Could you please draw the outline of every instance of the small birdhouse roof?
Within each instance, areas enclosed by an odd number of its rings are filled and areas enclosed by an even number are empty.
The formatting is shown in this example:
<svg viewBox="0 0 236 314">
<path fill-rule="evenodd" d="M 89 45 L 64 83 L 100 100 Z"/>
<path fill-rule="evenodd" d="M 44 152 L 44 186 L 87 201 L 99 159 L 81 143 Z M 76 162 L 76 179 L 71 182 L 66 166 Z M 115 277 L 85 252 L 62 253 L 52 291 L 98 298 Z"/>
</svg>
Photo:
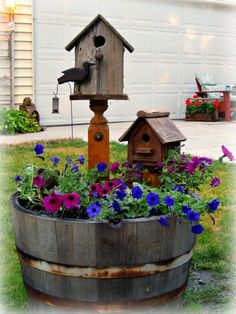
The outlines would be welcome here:
<svg viewBox="0 0 236 314">
<path fill-rule="evenodd" d="M 148 124 L 148 125 L 155 134 L 162 144 L 184 141 L 186 140 L 185 136 L 182 134 L 173 122 L 168 116 L 169 116 L 169 112 L 158 112 L 150 114 L 146 114 L 145 112 L 139 116 L 127 130 L 119 139 L 120 142 L 124 141 L 128 141 L 135 127 L 144 122 Z"/>
<path fill-rule="evenodd" d="M 129 52 L 133 52 L 134 49 L 124 38 L 102 15 L 98 14 L 80 33 L 64 48 L 68 51 L 69 51 L 73 49 L 78 43 L 80 41 L 81 37 L 85 35 L 89 32 L 92 27 L 100 21 L 103 21 L 107 26 L 123 43 L 123 44 L 125 47 Z"/>
</svg>

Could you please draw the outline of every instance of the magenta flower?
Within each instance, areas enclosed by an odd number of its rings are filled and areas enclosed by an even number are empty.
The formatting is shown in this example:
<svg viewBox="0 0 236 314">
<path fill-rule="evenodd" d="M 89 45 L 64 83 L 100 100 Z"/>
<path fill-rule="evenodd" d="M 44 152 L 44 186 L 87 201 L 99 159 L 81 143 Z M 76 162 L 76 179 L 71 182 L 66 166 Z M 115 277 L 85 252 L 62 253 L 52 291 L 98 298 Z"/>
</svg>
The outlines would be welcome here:
<svg viewBox="0 0 236 314">
<path fill-rule="evenodd" d="M 212 180 L 210 185 L 214 188 L 215 187 L 219 186 L 221 182 L 219 178 L 218 177 L 214 177 Z"/>
<path fill-rule="evenodd" d="M 119 163 L 117 162 L 115 162 L 111 164 L 110 168 L 110 172 L 113 173 L 118 169 L 119 165 Z"/>
<path fill-rule="evenodd" d="M 38 186 L 39 189 L 43 188 L 44 184 L 44 180 L 43 177 L 39 176 L 37 176 L 33 178 L 33 187 L 34 185 Z"/>
<path fill-rule="evenodd" d="M 67 193 L 69 194 L 65 194 L 61 197 L 63 197 L 63 202 L 64 206 L 68 209 L 71 209 L 79 205 L 80 203 L 80 194 L 76 193 Z"/>
<path fill-rule="evenodd" d="M 47 196 L 43 198 L 43 205 L 46 210 L 52 213 L 56 213 L 62 204 L 62 196 L 54 192 L 49 196 Z"/>
<path fill-rule="evenodd" d="M 222 151 L 225 157 L 226 155 L 229 159 L 231 161 L 235 160 L 235 158 L 231 152 L 223 145 L 222 146 Z"/>
</svg>

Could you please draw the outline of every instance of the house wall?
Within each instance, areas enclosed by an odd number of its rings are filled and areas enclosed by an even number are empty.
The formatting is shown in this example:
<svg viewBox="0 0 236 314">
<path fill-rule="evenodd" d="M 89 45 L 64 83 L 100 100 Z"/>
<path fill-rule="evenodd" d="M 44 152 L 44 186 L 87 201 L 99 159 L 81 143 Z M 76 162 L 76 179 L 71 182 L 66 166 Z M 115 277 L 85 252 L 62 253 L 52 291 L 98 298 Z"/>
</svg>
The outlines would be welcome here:
<svg viewBox="0 0 236 314">
<path fill-rule="evenodd" d="M 13 33 L 13 38 L 14 52 L 12 57 L 13 59 L 13 78 L 12 82 L 13 86 L 13 108 L 18 108 L 18 105 L 22 103 L 23 98 L 28 96 L 33 98 L 33 69 L 32 46 L 32 0 L 17 0 L 14 16 L 15 29 Z M 10 57 L 10 47 L 9 43 L 10 37 L 9 23 L 10 17 L 6 8 L 4 0 L 0 0 L 0 19 L 1 17 L 0 26 L 1 41 L 0 52 L 0 107 L 8 107 L 11 102 L 11 91 L 10 84 L 11 86 Z"/>
</svg>

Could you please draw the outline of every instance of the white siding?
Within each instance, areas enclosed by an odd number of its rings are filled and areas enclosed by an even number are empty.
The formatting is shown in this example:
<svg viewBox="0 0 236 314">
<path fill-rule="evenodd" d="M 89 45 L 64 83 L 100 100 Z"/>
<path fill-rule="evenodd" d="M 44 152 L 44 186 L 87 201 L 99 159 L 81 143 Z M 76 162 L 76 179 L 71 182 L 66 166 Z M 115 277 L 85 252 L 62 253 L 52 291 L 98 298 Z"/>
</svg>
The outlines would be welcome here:
<svg viewBox="0 0 236 314">
<path fill-rule="evenodd" d="M 24 97 L 28 96 L 33 98 L 33 72 L 32 49 L 32 0 L 16 0 L 16 9 L 14 15 L 15 30 L 14 35 L 14 46 L 15 50 L 14 55 L 14 101 L 15 105 L 21 104 Z M 10 101 L 10 82 L 9 78 L 10 74 L 10 63 L 8 46 L 9 32 L 8 28 L 9 16 L 7 10 L 4 6 L 4 0 L 0 0 L 1 16 L 2 17 L 1 24 L 1 48 L 0 63 L 1 61 L 0 72 L 1 85 L 0 94 L 0 105 L 9 105 Z M 5 74 L 8 79 L 1 79 Z"/>
<path fill-rule="evenodd" d="M 130 97 L 130 101 L 109 101 L 109 108 L 105 114 L 109 121 L 122 121 L 133 120 L 137 111 L 143 108 L 170 110 L 172 118 L 183 118 L 185 108 L 184 103 L 185 98 L 192 95 L 196 89 L 193 75 L 197 71 L 207 71 L 212 73 L 218 83 L 223 85 L 236 83 L 236 6 L 227 4 L 219 4 L 203 1 L 153 0 L 121 0 L 117 1 L 105 0 L 50 0 L 34 1 L 34 9 L 35 45 L 34 49 L 35 59 L 35 102 L 40 112 L 44 124 L 59 124 L 70 123 L 69 89 L 67 84 L 59 86 L 60 108 L 60 114 L 55 115 L 51 114 L 51 102 L 52 94 L 56 87 L 57 79 L 63 70 L 74 66 L 74 50 L 67 52 L 64 48 L 98 13 L 102 14 L 126 39 L 135 49 L 133 53 L 125 52 L 125 70 L 124 87 L 125 91 Z M 74 122 L 88 122 L 92 115 L 87 101 L 73 101 Z"/>
</svg>

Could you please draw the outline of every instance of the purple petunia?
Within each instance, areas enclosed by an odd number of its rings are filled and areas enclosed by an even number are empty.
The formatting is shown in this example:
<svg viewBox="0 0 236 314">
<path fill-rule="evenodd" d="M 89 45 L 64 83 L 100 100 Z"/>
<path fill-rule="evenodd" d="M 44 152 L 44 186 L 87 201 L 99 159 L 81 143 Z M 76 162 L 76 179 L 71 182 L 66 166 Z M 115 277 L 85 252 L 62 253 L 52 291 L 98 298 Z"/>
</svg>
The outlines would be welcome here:
<svg viewBox="0 0 236 314">
<path fill-rule="evenodd" d="M 86 209 L 87 215 L 88 213 L 89 218 L 92 218 L 98 216 L 98 214 L 99 214 L 101 210 L 101 206 L 99 202 L 98 201 L 94 203 L 87 207 L 89 208 Z"/>
<path fill-rule="evenodd" d="M 160 203 L 159 195 L 155 193 L 151 192 L 149 192 L 146 198 L 146 201 L 149 206 L 154 206 Z"/>
<path fill-rule="evenodd" d="M 193 226 L 192 227 L 191 229 L 192 233 L 198 234 L 201 234 L 204 230 L 203 226 L 201 224 L 197 224 Z"/>
<path fill-rule="evenodd" d="M 78 165 L 74 164 L 72 165 L 72 169 L 74 172 L 78 172 L 79 170 L 79 169 Z"/>
<path fill-rule="evenodd" d="M 181 193 L 184 193 L 184 190 L 182 186 L 180 185 L 176 185 L 172 187 L 172 190 L 176 190 Z"/>
<path fill-rule="evenodd" d="M 126 192 L 123 190 L 117 190 L 116 193 L 117 198 L 122 201 L 122 199 L 123 201 L 126 196 Z"/>
<path fill-rule="evenodd" d="M 194 222 L 199 220 L 200 216 L 201 215 L 197 212 L 193 210 L 191 210 L 187 212 L 187 217 L 189 220 L 190 221 Z"/>
<path fill-rule="evenodd" d="M 169 207 L 173 206 L 174 204 L 174 198 L 173 197 L 168 195 L 168 197 L 167 195 L 164 199 L 165 204 Z"/>
<path fill-rule="evenodd" d="M 186 205 L 182 205 L 182 212 L 186 214 L 190 211 L 191 211 L 191 207 L 190 207 Z"/>
<path fill-rule="evenodd" d="M 43 198 L 43 205 L 46 210 L 52 213 L 56 213 L 62 204 L 62 196 L 54 192 L 49 196 L 47 196 Z"/>
<path fill-rule="evenodd" d="M 159 218 L 161 219 L 158 219 L 159 223 L 163 226 L 165 227 L 168 226 L 168 216 L 163 217 L 165 216 Z"/>
<path fill-rule="evenodd" d="M 32 183 L 34 187 L 35 185 L 38 186 L 39 189 L 43 188 L 44 184 L 44 180 L 43 177 L 39 176 L 37 176 L 33 178 L 33 183 Z"/>
<path fill-rule="evenodd" d="M 231 161 L 235 160 L 235 158 L 233 154 L 223 145 L 222 146 L 222 151 L 225 157 L 226 155 L 229 159 Z"/>
<path fill-rule="evenodd" d="M 34 150 L 36 154 L 36 155 L 40 155 L 44 153 L 44 146 L 41 144 L 36 144 L 34 148 Z"/>
<path fill-rule="evenodd" d="M 220 201 L 216 199 L 214 199 L 209 203 L 208 204 L 209 209 L 211 212 L 215 212 L 218 207 L 220 203 Z"/>
<path fill-rule="evenodd" d="M 142 197 L 143 193 L 142 189 L 138 186 L 136 186 L 132 188 L 131 192 L 133 197 L 137 199 L 140 199 Z"/>
<path fill-rule="evenodd" d="M 67 193 L 69 194 L 65 194 L 61 197 L 63 198 L 63 202 L 64 206 L 68 209 L 71 209 L 79 205 L 80 203 L 80 195 L 77 193 Z"/>
<path fill-rule="evenodd" d="M 79 164 L 84 164 L 85 163 L 85 159 L 84 155 L 80 155 L 78 159 L 78 161 L 81 163 Z"/>
<path fill-rule="evenodd" d="M 99 173 L 104 173 L 107 168 L 107 164 L 103 162 L 99 162 L 101 163 L 97 164 L 97 169 Z"/>
<path fill-rule="evenodd" d="M 214 188 L 215 187 L 219 186 L 221 182 L 219 178 L 218 177 L 214 177 L 212 180 L 210 185 Z"/>
<path fill-rule="evenodd" d="M 113 200 L 112 205 L 114 209 L 115 212 L 119 212 L 121 210 L 120 205 L 116 200 Z"/>
<path fill-rule="evenodd" d="M 59 163 L 60 159 L 61 158 L 55 157 L 50 158 L 51 162 L 52 161 L 54 166 L 55 166 Z"/>
</svg>

